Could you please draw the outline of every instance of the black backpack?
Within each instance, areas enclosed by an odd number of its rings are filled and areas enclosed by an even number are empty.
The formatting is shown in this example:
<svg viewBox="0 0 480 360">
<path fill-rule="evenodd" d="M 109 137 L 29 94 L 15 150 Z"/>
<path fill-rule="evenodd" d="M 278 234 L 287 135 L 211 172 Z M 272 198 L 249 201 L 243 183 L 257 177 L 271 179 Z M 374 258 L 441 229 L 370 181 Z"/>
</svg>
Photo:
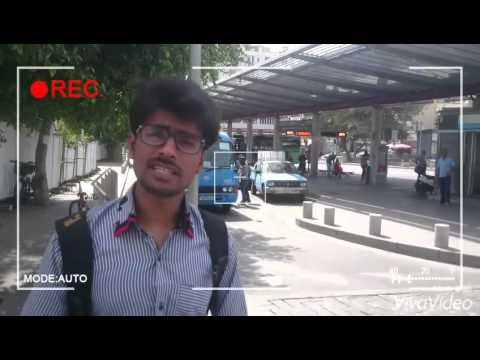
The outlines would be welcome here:
<svg viewBox="0 0 480 360">
<path fill-rule="evenodd" d="M 63 264 L 63 275 L 78 274 L 85 274 L 87 277 L 87 283 L 76 282 L 73 286 L 75 290 L 67 292 L 68 315 L 73 316 L 90 316 L 92 312 L 91 289 L 92 288 L 91 279 L 93 279 L 93 248 L 92 239 L 89 227 L 84 214 L 78 213 L 56 221 L 55 226 L 58 235 Z M 210 254 L 212 261 L 212 269 L 213 287 L 219 287 L 219 285 L 228 262 L 228 236 L 226 226 L 224 221 L 216 216 L 206 211 L 200 210 L 201 215 L 205 226 L 205 230 L 210 242 Z M 213 309 L 225 291 L 213 290 L 212 295 L 207 311 Z"/>
</svg>

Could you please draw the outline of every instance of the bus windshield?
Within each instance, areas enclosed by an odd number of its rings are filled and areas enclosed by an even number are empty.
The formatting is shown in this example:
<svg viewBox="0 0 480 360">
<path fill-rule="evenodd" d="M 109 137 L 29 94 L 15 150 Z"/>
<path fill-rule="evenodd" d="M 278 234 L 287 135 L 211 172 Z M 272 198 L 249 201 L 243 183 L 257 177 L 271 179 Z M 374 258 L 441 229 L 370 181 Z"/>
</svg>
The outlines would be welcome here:
<svg viewBox="0 0 480 360">
<path fill-rule="evenodd" d="M 223 151 L 231 151 L 231 144 L 228 142 L 216 142 L 205 152 L 204 157 L 204 168 L 212 168 L 215 166 L 217 168 L 224 168 L 229 167 L 233 164 L 232 157 L 232 153 L 217 153 Z M 214 159 L 214 152 L 217 152 L 215 159 Z M 214 164 L 214 160 L 215 160 L 215 164 Z"/>
</svg>

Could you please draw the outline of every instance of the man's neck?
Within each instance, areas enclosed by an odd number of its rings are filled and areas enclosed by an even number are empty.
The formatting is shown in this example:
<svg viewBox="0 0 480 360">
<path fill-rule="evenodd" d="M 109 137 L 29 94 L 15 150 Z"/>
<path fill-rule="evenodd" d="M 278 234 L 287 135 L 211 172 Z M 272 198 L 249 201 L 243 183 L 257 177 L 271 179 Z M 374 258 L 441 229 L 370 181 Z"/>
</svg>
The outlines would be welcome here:
<svg viewBox="0 0 480 360">
<path fill-rule="evenodd" d="M 177 196 L 167 197 L 162 197 L 152 194 L 144 189 L 141 185 L 137 183 L 134 188 L 136 213 L 139 221 L 145 225 L 154 225 L 163 227 L 172 228 L 175 226 L 183 199 L 185 195 L 181 193 Z"/>
</svg>

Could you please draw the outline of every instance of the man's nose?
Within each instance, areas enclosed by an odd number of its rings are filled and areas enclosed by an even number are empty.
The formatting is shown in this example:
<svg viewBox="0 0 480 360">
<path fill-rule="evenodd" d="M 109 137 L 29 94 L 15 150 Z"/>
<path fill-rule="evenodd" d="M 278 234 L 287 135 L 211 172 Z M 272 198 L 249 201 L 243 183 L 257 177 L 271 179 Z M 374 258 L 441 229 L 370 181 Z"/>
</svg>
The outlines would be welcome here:
<svg viewBox="0 0 480 360">
<path fill-rule="evenodd" d="M 161 155 L 172 158 L 176 158 L 177 154 L 177 150 L 175 141 L 173 137 L 169 137 L 165 143 L 164 145 L 159 147 L 158 151 Z"/>
</svg>

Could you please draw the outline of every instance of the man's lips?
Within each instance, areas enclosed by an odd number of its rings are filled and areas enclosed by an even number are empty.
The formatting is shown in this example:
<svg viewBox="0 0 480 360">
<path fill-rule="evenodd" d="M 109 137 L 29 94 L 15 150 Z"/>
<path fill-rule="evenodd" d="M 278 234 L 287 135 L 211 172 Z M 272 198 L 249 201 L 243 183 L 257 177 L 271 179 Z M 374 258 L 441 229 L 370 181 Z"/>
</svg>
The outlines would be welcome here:
<svg viewBox="0 0 480 360">
<path fill-rule="evenodd" d="M 174 175 L 178 176 L 180 174 L 180 170 L 177 166 L 161 161 L 154 161 L 156 162 L 151 162 L 148 167 L 156 172 L 160 174 L 170 175 Z"/>
</svg>

